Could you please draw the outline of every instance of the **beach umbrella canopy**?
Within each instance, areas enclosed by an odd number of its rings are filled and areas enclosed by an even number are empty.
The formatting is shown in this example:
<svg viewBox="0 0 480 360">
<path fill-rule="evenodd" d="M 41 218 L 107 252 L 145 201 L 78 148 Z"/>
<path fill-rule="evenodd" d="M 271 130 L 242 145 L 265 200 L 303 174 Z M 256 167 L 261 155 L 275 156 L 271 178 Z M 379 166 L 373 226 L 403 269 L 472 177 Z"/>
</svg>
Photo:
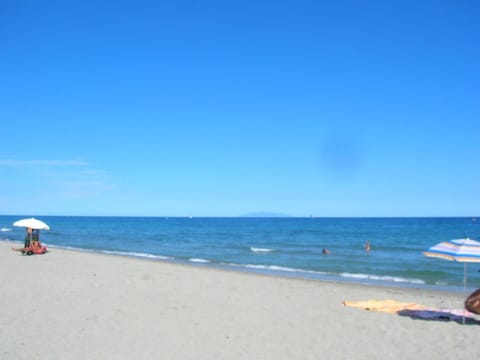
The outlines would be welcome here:
<svg viewBox="0 0 480 360">
<path fill-rule="evenodd" d="M 462 262 L 480 262 L 480 242 L 471 239 L 465 238 L 467 239 L 457 239 L 453 240 L 445 241 L 433 246 L 423 253 L 425 256 L 441 258 L 446 260 Z"/>
<path fill-rule="evenodd" d="M 14 226 L 21 227 L 29 228 L 39 230 L 49 230 L 50 228 L 47 224 L 40 220 L 33 218 L 27 218 L 29 219 L 25 219 L 19 220 L 13 223 Z"/>
</svg>

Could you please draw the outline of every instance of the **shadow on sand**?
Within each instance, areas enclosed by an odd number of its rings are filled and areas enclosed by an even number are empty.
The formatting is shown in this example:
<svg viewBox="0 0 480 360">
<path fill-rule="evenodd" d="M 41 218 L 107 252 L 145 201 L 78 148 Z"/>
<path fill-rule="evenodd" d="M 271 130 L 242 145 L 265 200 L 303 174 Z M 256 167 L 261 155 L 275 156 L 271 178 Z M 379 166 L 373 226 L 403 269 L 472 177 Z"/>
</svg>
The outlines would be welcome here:
<svg viewBox="0 0 480 360">
<path fill-rule="evenodd" d="M 417 320 L 435 321 L 448 322 L 455 322 L 460 324 L 473 325 L 480 325 L 480 321 L 474 318 L 467 315 L 465 317 L 465 321 L 463 321 L 463 316 L 460 314 L 447 311 L 433 310 L 409 310 L 407 309 L 396 312 L 400 316 L 406 316 L 412 319 Z"/>
</svg>

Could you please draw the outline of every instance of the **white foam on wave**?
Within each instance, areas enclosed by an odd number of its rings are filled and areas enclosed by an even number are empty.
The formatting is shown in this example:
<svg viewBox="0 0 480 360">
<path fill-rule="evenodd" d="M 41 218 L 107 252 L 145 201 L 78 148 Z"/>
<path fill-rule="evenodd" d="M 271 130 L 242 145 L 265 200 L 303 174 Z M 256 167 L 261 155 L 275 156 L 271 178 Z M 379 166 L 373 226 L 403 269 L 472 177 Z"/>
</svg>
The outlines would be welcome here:
<svg viewBox="0 0 480 360">
<path fill-rule="evenodd" d="M 211 261 L 209 260 L 208 260 L 200 258 L 190 258 L 189 260 L 190 262 L 201 263 L 208 263 Z"/>
<path fill-rule="evenodd" d="M 252 269 L 260 270 L 279 271 L 284 272 L 305 273 L 318 274 L 325 275 L 326 273 L 307 270 L 292 268 L 275 265 L 266 265 L 246 264 L 248 265 L 244 265 L 244 267 Z"/>
<path fill-rule="evenodd" d="M 8 228 L 1 228 L 0 231 L 3 232 L 9 232 L 13 230 L 9 228 Z"/>
<path fill-rule="evenodd" d="M 253 252 L 258 253 L 264 253 L 276 251 L 274 249 L 264 248 L 249 247 L 251 248 L 249 249 Z"/>
<path fill-rule="evenodd" d="M 286 267 L 275 265 L 247 264 L 245 265 L 231 264 L 227 265 L 239 266 L 254 270 L 280 272 L 288 273 L 305 274 L 305 276 L 318 276 L 332 278 L 339 276 L 346 279 L 355 280 L 376 281 L 383 282 L 425 285 L 425 281 L 418 279 L 409 279 L 392 276 L 385 276 L 355 273 L 341 273 L 339 274 L 309 270 Z"/>
<path fill-rule="evenodd" d="M 355 279 L 363 279 L 368 280 L 383 281 L 399 283 L 425 284 L 426 283 L 422 280 L 418 279 L 408 279 L 399 277 L 391 276 L 385 276 L 375 275 L 356 273 L 342 273 L 339 275 L 346 278 Z"/>
<path fill-rule="evenodd" d="M 130 256 L 134 257 L 145 258 L 163 260 L 168 260 L 172 258 L 166 256 L 156 255 L 145 253 L 130 252 L 114 251 L 103 250 L 102 253 L 110 254 L 115 255 Z"/>
</svg>

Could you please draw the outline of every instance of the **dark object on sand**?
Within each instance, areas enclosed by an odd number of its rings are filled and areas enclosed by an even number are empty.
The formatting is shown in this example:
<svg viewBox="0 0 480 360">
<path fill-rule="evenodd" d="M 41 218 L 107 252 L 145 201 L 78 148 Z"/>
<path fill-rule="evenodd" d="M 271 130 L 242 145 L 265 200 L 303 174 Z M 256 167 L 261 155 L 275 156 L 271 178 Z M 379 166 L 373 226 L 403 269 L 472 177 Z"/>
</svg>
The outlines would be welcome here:
<svg viewBox="0 0 480 360">
<path fill-rule="evenodd" d="M 480 314 L 480 288 L 469 295 L 465 301 L 465 308 L 469 311 L 476 314 Z"/>
</svg>

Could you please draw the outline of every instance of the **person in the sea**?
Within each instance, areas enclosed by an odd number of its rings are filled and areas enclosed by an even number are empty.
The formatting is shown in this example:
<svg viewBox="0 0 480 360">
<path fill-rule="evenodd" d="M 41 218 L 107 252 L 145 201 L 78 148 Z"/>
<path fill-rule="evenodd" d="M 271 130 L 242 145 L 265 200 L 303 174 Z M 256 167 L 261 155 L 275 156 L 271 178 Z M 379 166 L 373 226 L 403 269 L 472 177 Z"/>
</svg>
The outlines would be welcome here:
<svg viewBox="0 0 480 360">
<path fill-rule="evenodd" d="M 323 248 L 322 251 L 323 254 L 326 255 L 330 254 L 330 252 L 327 248 Z"/>
<path fill-rule="evenodd" d="M 371 241 L 367 240 L 364 246 L 364 248 L 366 252 L 370 252 L 371 249 L 370 242 Z"/>
</svg>

